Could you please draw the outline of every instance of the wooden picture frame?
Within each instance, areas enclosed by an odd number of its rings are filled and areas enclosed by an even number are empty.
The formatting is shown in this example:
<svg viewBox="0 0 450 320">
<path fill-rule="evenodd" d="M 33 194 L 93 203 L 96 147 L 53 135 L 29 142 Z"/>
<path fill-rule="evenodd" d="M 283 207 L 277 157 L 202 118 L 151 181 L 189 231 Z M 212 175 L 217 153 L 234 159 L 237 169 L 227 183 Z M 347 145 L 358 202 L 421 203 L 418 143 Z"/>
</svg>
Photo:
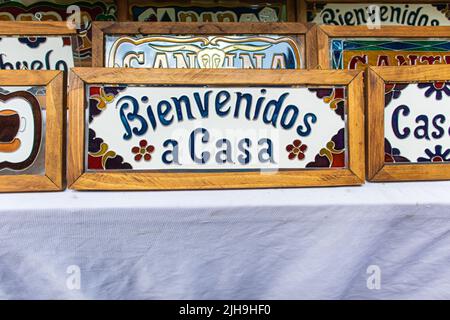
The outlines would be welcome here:
<svg viewBox="0 0 450 320">
<path fill-rule="evenodd" d="M 46 90 L 45 100 L 46 108 L 46 118 L 45 133 L 45 149 L 39 152 L 45 152 L 45 171 L 43 175 L 29 174 L 0 175 L 0 192 L 24 192 L 47 191 L 59 191 L 64 189 L 64 153 L 65 137 L 64 133 L 65 115 L 64 106 L 66 81 L 62 71 L 0 70 L 0 87 L 15 86 L 45 86 Z"/>
<path fill-rule="evenodd" d="M 411 163 L 399 163 L 403 161 L 387 161 L 395 163 L 386 163 L 385 138 L 385 84 L 413 84 L 419 82 L 446 81 L 450 78 L 450 65 L 433 65 L 431 66 L 376 67 L 372 67 L 368 68 L 366 83 L 367 92 L 367 110 L 366 114 L 367 138 L 367 179 L 374 182 L 403 181 L 444 180 L 450 179 L 450 163 L 423 163 L 419 162 Z M 400 156 L 400 150 L 397 149 L 397 155 Z M 396 147 L 392 144 L 392 148 Z"/>
<path fill-rule="evenodd" d="M 450 38 L 450 26 L 417 27 L 401 26 L 383 26 L 378 29 L 370 29 L 366 26 L 345 26 L 315 25 L 307 32 L 307 48 L 308 48 L 306 61 L 309 68 L 314 69 L 314 68 L 327 69 L 331 67 L 330 58 L 330 41 L 334 38 L 341 38 L 354 39 L 362 38 L 385 39 L 389 38 L 398 39 L 415 39 L 422 40 L 427 39 Z"/>
<path fill-rule="evenodd" d="M 74 56 L 75 50 L 76 38 L 77 34 L 76 30 L 69 27 L 67 22 L 63 21 L 0 21 L 0 37 L 36 37 L 40 36 L 44 37 L 49 36 L 55 36 L 70 37 L 73 57 L 74 67 L 78 62 Z M 43 45 L 40 42 L 34 43 L 30 42 L 25 44 L 33 48 Z"/>
<path fill-rule="evenodd" d="M 71 87 L 69 94 L 69 132 L 68 185 L 70 189 L 83 190 L 155 190 L 249 188 L 269 188 L 286 187 L 359 185 L 364 183 L 365 166 L 364 155 L 364 117 L 363 80 L 361 71 L 323 70 L 235 70 L 174 69 L 90 68 L 73 68 L 70 75 Z M 348 157 L 347 166 L 339 168 L 315 168 L 311 170 L 282 170 L 269 174 L 254 171 L 198 172 L 124 171 L 87 171 L 86 166 L 86 86 L 108 84 L 149 85 L 185 85 L 236 86 L 269 86 L 275 84 L 279 86 L 295 86 L 300 85 L 323 86 L 345 86 L 348 91 L 346 123 Z"/>
<path fill-rule="evenodd" d="M 306 59 L 307 46 L 306 35 L 308 28 L 307 24 L 293 22 L 279 23 L 188 23 L 178 22 L 174 23 L 158 22 L 151 23 L 133 22 L 93 22 L 93 56 L 92 67 L 103 67 L 105 63 L 104 59 L 105 53 L 105 35 L 139 35 L 143 34 L 160 35 L 237 35 L 241 34 L 246 35 L 289 35 L 297 37 L 304 46 L 300 46 L 300 57 L 305 69 L 308 63 Z"/>
</svg>

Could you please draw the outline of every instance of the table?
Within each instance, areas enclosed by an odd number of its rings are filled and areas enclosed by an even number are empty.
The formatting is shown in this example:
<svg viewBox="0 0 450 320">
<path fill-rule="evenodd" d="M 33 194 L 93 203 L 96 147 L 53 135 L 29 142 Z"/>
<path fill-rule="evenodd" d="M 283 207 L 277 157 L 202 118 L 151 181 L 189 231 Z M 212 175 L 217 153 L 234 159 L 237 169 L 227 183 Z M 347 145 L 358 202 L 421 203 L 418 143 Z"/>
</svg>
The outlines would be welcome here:
<svg viewBox="0 0 450 320">
<path fill-rule="evenodd" d="M 367 184 L 360 187 L 290 189 L 153 192 L 83 192 L 67 191 L 58 193 L 0 194 L 0 298 L 117 299 L 356 299 L 405 298 L 450 299 L 450 182 L 415 183 Z"/>
</svg>

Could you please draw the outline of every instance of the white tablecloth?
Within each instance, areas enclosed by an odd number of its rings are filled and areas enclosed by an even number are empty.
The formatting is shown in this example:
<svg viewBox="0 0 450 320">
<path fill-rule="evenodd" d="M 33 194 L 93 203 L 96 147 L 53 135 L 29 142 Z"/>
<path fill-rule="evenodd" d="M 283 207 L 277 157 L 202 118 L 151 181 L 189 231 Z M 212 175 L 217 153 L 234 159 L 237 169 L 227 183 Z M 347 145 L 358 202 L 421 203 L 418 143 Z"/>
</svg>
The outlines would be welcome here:
<svg viewBox="0 0 450 320">
<path fill-rule="evenodd" d="M 217 299 L 295 299 L 318 298 L 330 299 L 429 298 L 450 298 L 450 182 L 369 184 L 362 187 L 231 191 L 135 192 L 75 192 L 20 194 L 0 194 L 0 298 L 74 298 Z M 374 266 L 381 271 L 380 289 L 368 289 L 368 266 Z"/>
</svg>

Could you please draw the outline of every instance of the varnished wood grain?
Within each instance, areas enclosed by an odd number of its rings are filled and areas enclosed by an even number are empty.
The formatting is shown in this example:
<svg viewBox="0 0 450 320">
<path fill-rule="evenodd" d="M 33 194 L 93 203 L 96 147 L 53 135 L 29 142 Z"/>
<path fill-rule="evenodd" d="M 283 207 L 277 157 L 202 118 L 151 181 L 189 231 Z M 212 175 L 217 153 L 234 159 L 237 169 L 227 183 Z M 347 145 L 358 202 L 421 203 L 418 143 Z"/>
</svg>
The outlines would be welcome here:
<svg viewBox="0 0 450 320">
<path fill-rule="evenodd" d="M 367 101 L 366 124 L 367 129 L 366 133 L 367 141 L 367 179 L 372 180 L 375 175 L 381 170 L 384 165 L 384 117 L 385 93 L 384 80 L 370 67 L 367 74 L 366 85 L 367 93 L 366 97 Z"/>
<path fill-rule="evenodd" d="M 200 173 L 168 173 L 146 172 L 107 172 L 85 173 L 71 186 L 72 189 L 81 190 L 177 190 L 200 189 L 231 189 L 254 188 L 279 188 L 317 186 L 334 186 L 357 185 L 361 184 L 361 180 L 349 170 L 345 169 L 329 169 L 319 170 L 316 169 L 312 170 L 298 170 L 280 171 L 275 173 L 259 172 L 248 172 Z"/>
<path fill-rule="evenodd" d="M 46 88 L 46 131 L 45 160 L 45 174 L 55 185 L 61 191 L 63 188 L 64 179 L 63 172 L 65 172 L 64 159 L 64 149 L 65 139 L 64 128 L 66 120 L 65 115 L 65 99 L 66 83 L 64 75 L 62 71 L 60 71 L 53 80 L 49 82 Z"/>
<path fill-rule="evenodd" d="M 230 69 L 156 69 L 134 68 L 73 68 L 72 71 L 85 82 L 93 84 L 110 83 L 143 84 L 166 84 L 179 85 L 188 83 L 193 85 L 197 84 L 224 85 L 290 85 L 303 84 L 318 85 L 322 84 L 331 85 L 347 84 L 360 72 L 356 70 L 347 70 L 344 72 L 341 70 L 284 70 Z"/>
<path fill-rule="evenodd" d="M 84 106 L 85 98 L 85 84 L 73 70 L 69 73 L 69 80 L 71 84 L 68 96 L 69 122 L 68 131 L 68 157 L 67 166 L 68 164 L 67 182 L 70 187 L 84 172 L 85 124 L 85 104 Z"/>
<path fill-rule="evenodd" d="M 60 71 L 34 70 L 0 70 L 0 86 L 45 86 L 53 79 L 57 76 Z"/>
<path fill-rule="evenodd" d="M 60 191 L 60 188 L 53 183 L 47 176 L 43 175 L 2 175 L 0 178 L 0 192 L 4 193 L 19 192 L 31 192 L 54 191 Z"/>
<path fill-rule="evenodd" d="M 13 36 L 24 35 L 28 36 L 49 35 L 76 35 L 76 29 L 68 28 L 66 21 L 0 21 L 0 35 L 8 35 Z"/>
<path fill-rule="evenodd" d="M 74 68 L 71 72 L 70 80 L 72 85 L 69 95 L 70 116 L 69 131 L 68 184 L 71 189 L 82 190 L 157 190 L 180 189 L 267 188 L 313 186 L 330 186 L 359 185 L 364 182 L 364 128 L 362 72 L 337 70 L 263 70 L 179 69 L 132 69 Z M 349 85 L 348 131 L 351 136 L 349 143 L 349 168 L 323 169 L 282 170 L 274 172 L 210 172 L 206 173 L 194 172 L 186 173 L 164 172 L 94 172 L 86 172 L 84 163 L 85 159 L 85 97 L 84 86 L 89 83 L 110 84 L 120 83 L 125 84 L 138 84 L 231 85 L 283 85 Z"/>
<path fill-rule="evenodd" d="M 306 35 L 306 54 L 307 68 L 310 69 L 315 69 L 318 65 L 318 57 L 317 52 L 318 48 L 317 33 L 317 25 L 312 25 L 310 29 L 308 31 Z"/>
<path fill-rule="evenodd" d="M 365 180 L 365 163 L 364 159 L 365 147 L 365 133 L 364 112 L 365 108 L 364 93 L 363 72 L 360 72 L 351 82 L 348 86 L 348 138 L 349 158 L 349 168 L 359 179 L 362 184 Z"/>
<path fill-rule="evenodd" d="M 434 163 L 428 164 L 388 164 L 384 165 L 380 171 L 375 175 L 371 181 L 376 182 L 401 181 L 411 181 L 450 180 L 450 165 L 447 163 L 442 163 L 438 164 Z"/>
<path fill-rule="evenodd" d="M 319 25 L 316 32 L 317 46 L 317 52 L 316 50 L 317 58 L 313 61 L 316 61 L 318 67 L 323 69 L 327 69 L 331 68 L 330 59 L 330 50 L 329 46 L 330 40 L 328 36 L 320 26 Z"/>
<path fill-rule="evenodd" d="M 426 81 L 446 81 L 450 80 L 450 65 L 446 64 L 434 66 L 427 65 L 409 66 L 403 66 L 399 68 L 395 66 L 379 67 L 371 67 L 371 70 L 379 75 L 384 81 L 391 82 L 397 82 Z"/>
<path fill-rule="evenodd" d="M 103 31 L 99 25 L 93 22 L 92 27 L 92 67 L 102 67 L 104 64 L 104 35 Z M 114 23 L 115 22 L 105 22 L 105 23 L 101 25 L 104 27 L 109 24 L 110 25 Z"/>
</svg>

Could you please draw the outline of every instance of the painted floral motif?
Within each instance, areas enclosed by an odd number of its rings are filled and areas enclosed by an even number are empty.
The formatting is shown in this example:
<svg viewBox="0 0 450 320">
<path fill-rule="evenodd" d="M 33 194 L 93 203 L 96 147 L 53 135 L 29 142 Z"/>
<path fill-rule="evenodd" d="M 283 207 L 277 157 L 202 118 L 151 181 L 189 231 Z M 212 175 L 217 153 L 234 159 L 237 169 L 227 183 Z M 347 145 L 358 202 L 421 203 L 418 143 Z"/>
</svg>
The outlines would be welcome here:
<svg viewBox="0 0 450 320">
<path fill-rule="evenodd" d="M 149 145 L 147 141 L 146 140 L 142 140 L 139 142 L 139 146 L 137 146 L 133 147 L 131 151 L 135 155 L 134 160 L 139 161 L 143 159 L 146 161 L 150 161 L 152 158 L 151 154 L 155 149 L 153 145 Z"/>
<path fill-rule="evenodd" d="M 388 163 L 406 162 L 410 162 L 410 160 L 400 155 L 400 150 L 392 147 L 390 142 L 386 138 L 385 141 L 385 162 Z"/>
<path fill-rule="evenodd" d="M 299 160 L 303 160 L 305 157 L 305 153 L 307 149 L 307 145 L 303 144 L 302 144 L 301 140 L 297 139 L 293 141 L 293 143 L 286 146 L 286 150 L 289 154 L 288 155 L 289 160 L 293 160 L 296 158 Z"/>
<path fill-rule="evenodd" d="M 336 167 L 334 168 L 345 167 L 345 128 L 341 128 L 332 138 L 319 152 L 315 157 L 314 161 L 307 164 L 306 168 L 319 167 Z M 345 120 L 346 96 L 347 96 L 345 87 L 337 87 L 333 88 L 309 88 L 310 92 L 315 92 L 317 97 L 321 99 L 330 106 L 330 109 L 340 116 L 342 120 Z"/>
<path fill-rule="evenodd" d="M 439 10 L 450 20 L 450 4 L 441 3 L 439 4 L 432 4 L 432 6 L 434 6 Z"/>
<path fill-rule="evenodd" d="M 95 131 L 89 128 L 89 138 L 88 161 L 88 169 L 95 170 L 118 169 L 132 169 L 132 166 L 124 161 L 123 157 L 119 155 L 114 151 L 109 149 L 108 144 L 103 141 L 103 139 L 96 137 Z M 92 123 L 94 117 L 99 115 L 102 111 L 106 109 L 107 105 L 112 102 L 119 93 L 127 87 L 125 86 L 91 86 L 89 89 L 89 123 Z"/>
<path fill-rule="evenodd" d="M 337 168 L 341 168 L 345 167 L 345 129 L 340 129 L 338 133 L 332 137 L 331 141 L 326 144 L 326 147 L 321 149 L 318 155 L 316 155 L 315 160 L 311 162 L 306 165 L 307 168 L 320 167 Z"/>
<path fill-rule="evenodd" d="M 62 38 L 63 42 L 63 46 L 71 46 L 72 44 L 72 38 L 70 37 L 64 37 Z"/>
<path fill-rule="evenodd" d="M 409 84 L 402 84 L 398 83 L 394 84 L 390 83 L 391 84 L 385 84 L 385 106 L 386 106 L 394 99 L 400 98 L 401 90 L 405 89 L 408 85 Z"/>
<path fill-rule="evenodd" d="M 45 37 L 19 37 L 18 40 L 21 43 L 26 45 L 31 48 L 36 48 L 40 46 L 41 44 L 46 42 L 47 38 Z"/>
<path fill-rule="evenodd" d="M 329 104 L 331 109 L 335 111 L 344 121 L 345 111 L 346 95 L 345 88 L 310 88 L 309 90 L 316 93 L 316 96 L 324 101 L 324 102 Z"/>
<path fill-rule="evenodd" d="M 88 169 L 93 170 L 120 169 L 132 169 L 132 166 L 128 163 L 124 162 L 124 160 L 122 156 L 116 154 L 116 152 L 109 150 L 109 146 L 101 138 L 97 138 L 94 130 L 89 129 L 88 154 Z"/>
<path fill-rule="evenodd" d="M 417 87 L 422 89 L 426 88 L 425 95 L 427 97 L 429 97 L 435 94 L 436 100 L 442 100 L 443 94 L 443 92 L 446 96 L 450 96 L 450 82 L 446 82 L 441 81 L 437 82 L 425 83 L 419 83 Z"/>
<path fill-rule="evenodd" d="M 125 90 L 126 86 L 90 86 L 89 89 L 89 122 L 92 122 L 94 117 L 98 116 L 107 106 L 107 104 L 111 103 L 115 98 L 121 91 Z"/>
<path fill-rule="evenodd" d="M 443 147 L 440 145 L 436 145 L 434 151 L 427 149 L 425 150 L 425 154 L 429 157 L 420 157 L 418 158 L 418 162 L 439 162 L 450 161 L 450 149 L 447 149 L 444 153 L 443 151 Z"/>
</svg>

